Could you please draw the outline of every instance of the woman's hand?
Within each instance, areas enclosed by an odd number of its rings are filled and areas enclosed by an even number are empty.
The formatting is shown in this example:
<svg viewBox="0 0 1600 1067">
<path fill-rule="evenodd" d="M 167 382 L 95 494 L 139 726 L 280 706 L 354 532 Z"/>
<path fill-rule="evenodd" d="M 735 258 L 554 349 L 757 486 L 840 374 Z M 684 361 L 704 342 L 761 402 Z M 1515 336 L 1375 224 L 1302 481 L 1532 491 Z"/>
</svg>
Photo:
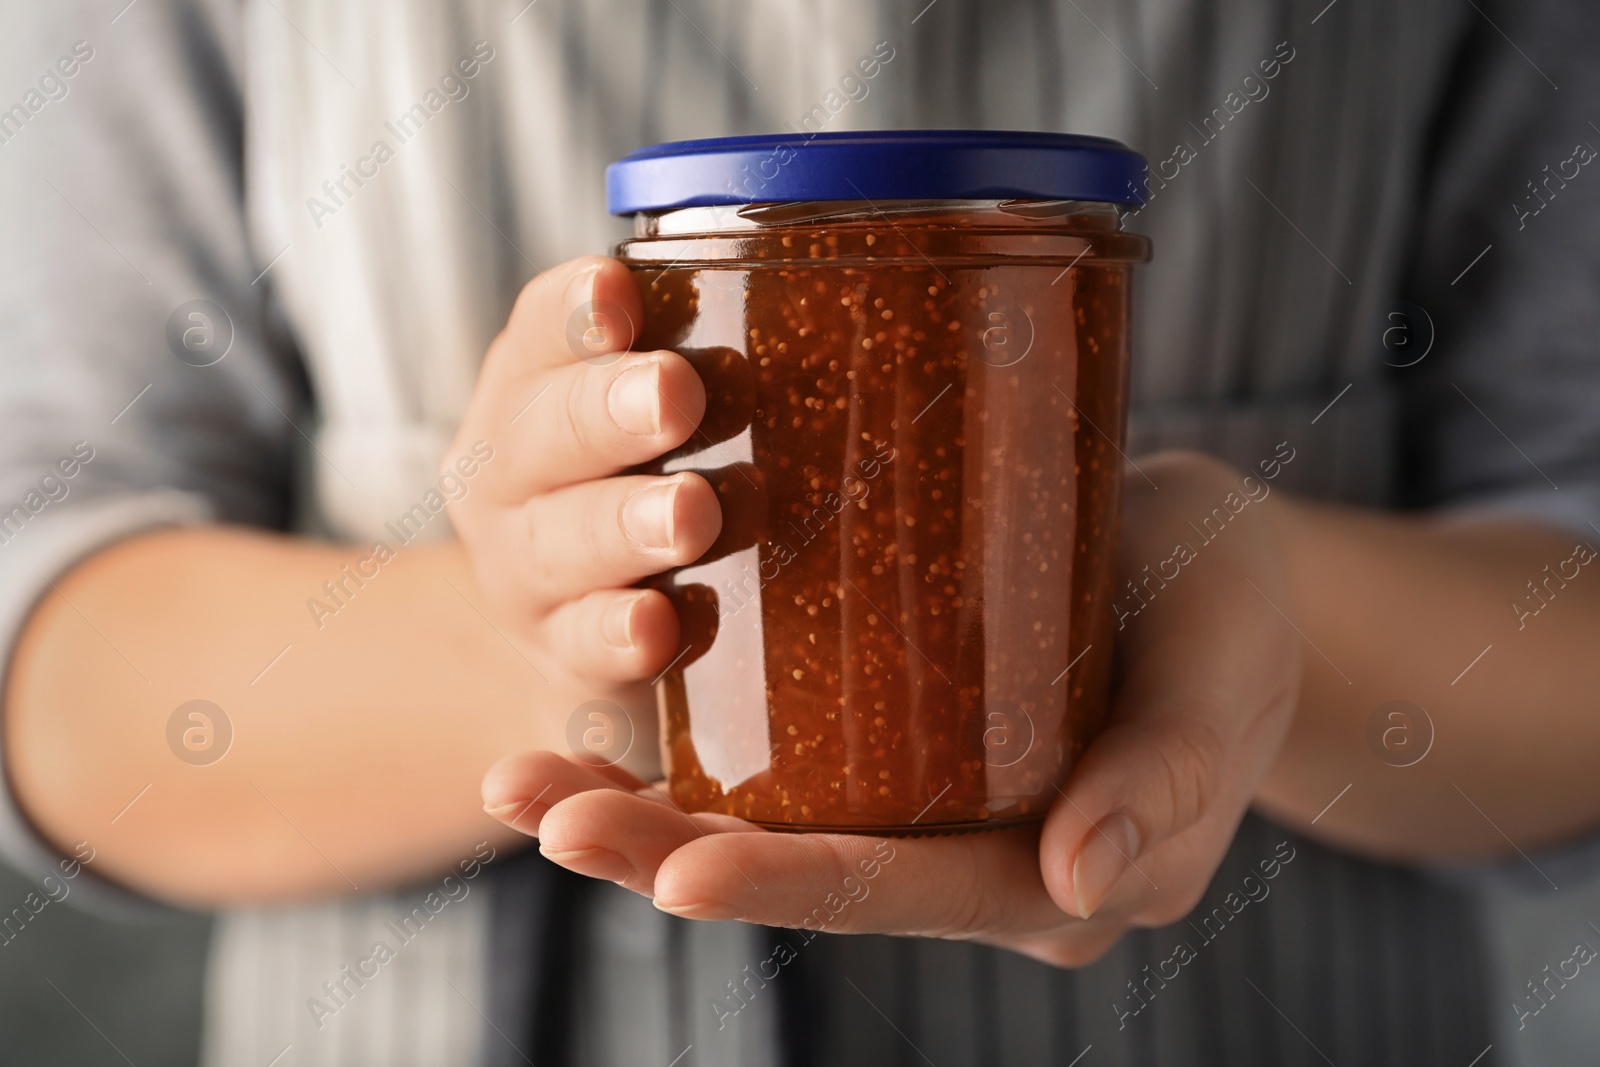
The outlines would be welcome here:
<svg viewBox="0 0 1600 1067">
<path fill-rule="evenodd" d="M 470 493 L 450 506 L 451 518 L 471 560 L 478 584 L 503 626 L 515 634 L 557 692 L 614 697 L 643 722 L 654 722 L 653 700 L 641 681 L 658 674 L 677 651 L 678 623 L 670 603 L 660 592 L 628 588 L 644 576 L 690 562 L 704 552 L 720 531 L 721 511 L 707 482 L 692 472 L 668 476 L 618 475 L 620 471 L 653 458 L 685 441 L 699 423 L 706 401 L 701 381 L 687 362 L 672 351 L 628 352 L 642 315 L 638 285 L 618 261 L 588 256 L 547 270 L 523 288 L 505 328 L 487 353 L 473 398 L 445 463 L 446 471 L 486 441 L 496 456 L 475 476 Z M 652 745 L 634 747 L 653 759 Z"/>
<path fill-rule="evenodd" d="M 1235 472 L 1207 458 L 1173 454 L 1146 459 L 1128 481 L 1121 554 L 1123 580 L 1139 583 L 1144 606 L 1118 581 L 1125 613 L 1119 639 L 1120 680 L 1110 726 L 1087 750 L 1041 828 L 888 841 L 859 835 L 770 833 L 730 816 L 683 814 L 660 791 L 614 768 L 592 768 L 546 752 L 513 756 L 492 768 L 484 783 L 485 806 L 515 828 L 540 837 L 542 853 L 578 873 L 619 882 L 676 915 L 848 932 L 873 932 L 981 940 L 1059 965 L 1082 965 L 1100 956 L 1129 928 L 1176 922 L 1199 901 L 1287 732 L 1299 686 L 1301 650 L 1292 617 L 1273 512 L 1293 504 L 1267 499 L 1256 479 L 1251 497 Z M 1181 544 L 1194 554 L 1173 577 L 1144 582 Z M 1229 517 L 1213 541 L 1196 531 L 1215 508 Z"/>
<path fill-rule="evenodd" d="M 450 513 L 463 542 L 340 544 L 222 526 L 150 530 L 108 546 L 73 567 L 31 613 L 7 673 L 3 750 L 12 787 L 33 823 L 68 856 L 86 836 L 96 851 L 95 870 L 153 896 L 199 907 L 275 902 L 407 884 L 451 868 L 488 834 L 499 845 L 514 834 L 489 822 L 478 805 L 483 769 L 507 751 L 564 746 L 574 708 L 599 695 L 621 704 L 642 726 L 656 721 L 649 680 L 677 653 L 677 619 L 661 594 L 626 588 L 638 578 L 701 556 L 720 528 L 720 512 L 708 485 L 692 473 L 663 478 L 613 476 L 678 444 L 692 434 L 705 405 L 701 383 L 687 362 L 673 352 L 628 353 L 641 296 L 627 269 L 615 261 L 591 258 L 552 268 L 526 287 L 492 348 L 437 487 L 419 502 L 428 516 L 433 494 L 456 498 Z M 208 701 L 214 749 L 185 751 L 167 727 L 190 701 Z M 647 774 L 656 749 L 642 736 L 632 746 Z"/>
</svg>

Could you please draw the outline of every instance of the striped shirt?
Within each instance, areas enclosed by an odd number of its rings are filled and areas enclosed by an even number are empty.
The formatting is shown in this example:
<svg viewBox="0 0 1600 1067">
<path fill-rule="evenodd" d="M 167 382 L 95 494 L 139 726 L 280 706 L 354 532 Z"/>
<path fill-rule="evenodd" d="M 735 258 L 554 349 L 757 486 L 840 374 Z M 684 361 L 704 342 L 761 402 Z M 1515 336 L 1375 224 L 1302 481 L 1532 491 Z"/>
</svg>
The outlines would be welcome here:
<svg viewBox="0 0 1600 1067">
<path fill-rule="evenodd" d="M 604 214 L 601 167 L 642 143 L 743 132 L 904 127 L 1036 128 L 1113 136 L 1148 154 L 1152 201 L 1128 223 L 1154 239 L 1155 261 L 1140 272 L 1128 452 L 1190 446 L 1251 467 L 1286 440 L 1298 451 L 1281 484 L 1306 495 L 1372 505 L 1498 508 L 1580 528 L 1600 517 L 1600 375 L 1592 351 L 1600 198 L 1583 185 L 1549 202 L 1527 192 L 1578 141 L 1600 139 L 1585 111 L 1600 73 L 1581 50 L 1599 29 L 1593 9 L 1419 0 L 1399 5 L 1238 0 L 490 0 L 149 0 L 116 16 L 73 2 L 42 12 L 4 49 L 20 70 L 84 37 L 97 49 L 72 97 L 1 124 L 3 160 L 0 203 L 24 205 L 43 195 L 35 173 L 72 174 L 94 217 L 114 218 L 143 268 L 62 245 L 67 214 L 7 212 L 0 232 L 3 259 L 0 500 L 22 499 L 68 428 L 103 423 L 147 382 L 153 402 L 123 410 L 67 501 L 34 514 L 0 561 L 0 637 L 14 634 L 47 580 L 96 547 L 158 524 L 228 521 L 369 540 L 426 489 L 471 395 L 480 358 L 522 283 L 541 267 L 610 246 L 627 228 Z M 429 909 L 430 886 L 336 903 L 225 913 L 212 949 L 204 1059 L 211 1065 L 294 1064 L 1225 1064 L 1572 1062 L 1600 1036 L 1600 981 L 1517 1029 L 1525 982 L 1570 953 L 1584 902 L 1600 902 L 1583 852 L 1560 858 L 1573 872 L 1557 904 L 1508 868 L 1458 883 L 1358 861 L 1249 817 L 1191 919 L 1129 936 L 1093 967 L 1061 971 L 974 944 L 830 936 L 671 920 L 624 890 L 576 879 L 532 856 L 499 860 L 459 898 Z M 235 333 L 228 387 L 187 386 L 156 336 L 174 306 L 201 297 L 228 309 Z M 24 870 L 53 860 L 14 809 L 2 812 L 0 839 Z M 1409 367 L 1391 332 L 1397 311 L 1427 357 Z M 360 983 L 345 972 L 383 941 L 391 957 Z M 284 412 L 315 435 L 309 451 Z"/>
</svg>

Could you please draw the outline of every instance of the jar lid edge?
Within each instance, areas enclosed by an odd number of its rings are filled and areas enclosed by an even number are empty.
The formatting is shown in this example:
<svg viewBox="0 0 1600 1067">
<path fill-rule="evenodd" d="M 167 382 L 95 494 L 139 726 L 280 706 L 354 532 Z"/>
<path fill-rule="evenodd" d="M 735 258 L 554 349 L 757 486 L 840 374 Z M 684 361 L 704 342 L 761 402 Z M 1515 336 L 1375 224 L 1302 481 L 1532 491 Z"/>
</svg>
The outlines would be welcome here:
<svg viewBox="0 0 1600 1067">
<path fill-rule="evenodd" d="M 1037 199 L 1085 200 L 1137 205 L 1144 203 L 1146 163 L 1142 155 L 1111 138 L 1035 131 L 946 130 L 887 130 L 753 135 L 670 142 L 641 148 L 607 167 L 608 209 L 617 216 L 688 207 L 800 201 L 936 199 L 957 200 Z"/>
</svg>

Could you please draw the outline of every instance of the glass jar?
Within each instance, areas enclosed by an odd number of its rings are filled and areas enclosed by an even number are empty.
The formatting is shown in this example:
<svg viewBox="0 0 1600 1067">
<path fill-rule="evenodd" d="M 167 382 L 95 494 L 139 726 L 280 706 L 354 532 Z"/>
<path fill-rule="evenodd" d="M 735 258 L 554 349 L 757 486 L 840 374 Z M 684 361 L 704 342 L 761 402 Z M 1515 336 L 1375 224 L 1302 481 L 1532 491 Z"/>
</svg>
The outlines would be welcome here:
<svg viewBox="0 0 1600 1067">
<path fill-rule="evenodd" d="M 716 490 L 724 514 L 720 538 L 698 561 L 652 580 L 678 607 L 685 649 L 657 683 L 669 793 L 685 811 L 731 813 L 769 828 L 892 833 L 946 832 L 1038 821 L 1107 712 L 1112 656 L 1111 596 L 1122 470 L 1131 264 L 1148 259 L 1147 239 L 1121 231 L 1118 202 L 1136 202 L 1144 162 L 1114 141 L 1036 134 L 903 133 L 691 142 L 639 152 L 611 169 L 613 209 L 636 216 L 636 236 L 616 253 L 637 274 L 646 313 L 635 348 L 673 348 L 693 364 L 707 387 L 706 415 L 692 439 L 645 470 L 700 472 Z M 719 175 L 760 177 L 761 189 L 724 189 Z M 662 176 L 673 160 L 697 172 Z"/>
</svg>

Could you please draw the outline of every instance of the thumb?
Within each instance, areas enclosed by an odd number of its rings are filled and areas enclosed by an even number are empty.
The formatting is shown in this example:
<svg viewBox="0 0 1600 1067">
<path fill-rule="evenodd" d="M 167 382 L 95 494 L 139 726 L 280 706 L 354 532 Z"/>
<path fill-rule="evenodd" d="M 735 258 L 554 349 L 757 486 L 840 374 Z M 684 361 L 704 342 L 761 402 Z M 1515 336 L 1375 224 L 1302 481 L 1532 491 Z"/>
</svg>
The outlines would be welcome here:
<svg viewBox="0 0 1600 1067">
<path fill-rule="evenodd" d="M 1299 690 L 1301 635 L 1278 606 L 1288 595 L 1277 528 L 1264 506 L 1255 506 L 1230 523 L 1227 535 L 1195 551 L 1188 517 L 1238 489 L 1237 474 L 1211 461 L 1179 456 L 1161 462 L 1163 492 L 1131 493 L 1124 509 L 1124 559 L 1147 559 L 1163 545 L 1179 543 L 1192 549 L 1181 578 L 1161 582 L 1159 597 L 1116 637 L 1123 671 L 1107 729 L 1090 743 L 1046 819 L 1040 847 L 1041 878 L 1061 910 L 1085 918 L 1099 910 L 1120 883 L 1141 900 L 1140 921 L 1182 917 L 1203 893 L 1289 727 Z M 1180 835 L 1184 844 L 1161 851 L 1160 862 L 1140 862 Z"/>
<path fill-rule="evenodd" d="M 1088 919 L 1127 875 L 1147 891 L 1164 892 L 1138 864 L 1153 848 L 1199 823 L 1213 808 L 1224 791 L 1227 747 L 1215 724 L 1200 712 L 1136 719 L 1111 726 L 1092 744 L 1048 816 L 1041 844 L 1042 876 L 1053 899 L 1064 911 Z"/>
</svg>

